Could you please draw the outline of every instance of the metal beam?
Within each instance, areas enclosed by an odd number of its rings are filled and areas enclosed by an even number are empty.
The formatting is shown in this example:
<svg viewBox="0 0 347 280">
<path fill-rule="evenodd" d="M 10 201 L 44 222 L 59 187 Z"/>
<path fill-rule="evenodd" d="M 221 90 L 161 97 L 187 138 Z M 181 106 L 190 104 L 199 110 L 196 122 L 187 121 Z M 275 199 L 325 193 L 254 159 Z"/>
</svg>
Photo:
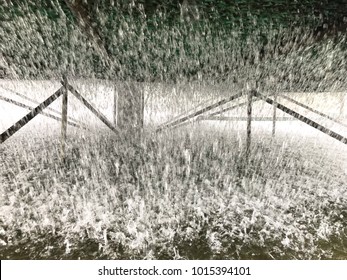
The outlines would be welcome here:
<svg viewBox="0 0 347 280">
<path fill-rule="evenodd" d="M 107 119 L 104 115 L 92 106 L 76 89 L 69 84 L 63 81 L 60 82 L 78 99 L 95 115 L 109 128 L 114 132 L 119 134 L 119 130 L 109 121 Z"/>
<path fill-rule="evenodd" d="M 232 96 L 228 98 L 221 100 L 218 102 L 201 109 L 197 111 L 182 117 L 172 122 L 161 125 L 158 129 L 157 127 L 156 132 L 160 132 L 165 129 L 174 127 L 182 123 L 198 116 L 202 114 L 220 106 L 229 102 L 230 102 L 239 98 L 243 95 L 243 93 L 239 93 L 237 94 Z"/>
<path fill-rule="evenodd" d="M 0 100 L 2 100 L 9 103 L 25 109 L 30 110 L 30 111 L 34 109 L 34 107 L 29 106 L 20 102 L 13 100 L 12 99 L 0 96 Z M 61 121 L 61 118 L 51 114 L 43 112 L 39 113 L 42 115 L 58 121 Z M 69 121 L 67 123 L 72 126 L 75 127 L 84 129 L 88 129 L 83 125 L 77 124 L 73 122 Z"/>
<path fill-rule="evenodd" d="M 276 105 L 277 108 L 294 117 L 301 121 L 318 130 L 335 139 L 345 144 L 347 144 L 347 138 L 311 120 L 296 112 L 281 104 L 277 102 Z M 258 97 L 262 99 L 269 104 L 272 105 L 274 104 L 273 100 L 257 92 L 253 93 Z"/>
<path fill-rule="evenodd" d="M 67 124 L 68 104 L 68 90 L 65 86 L 64 88 L 64 92 L 62 98 L 62 113 L 61 132 L 61 158 L 64 162 L 65 159 L 66 153 L 66 148 L 67 128 Z M 66 84 L 67 82 L 66 76 L 65 75 L 63 78 L 65 82 Z"/>
<path fill-rule="evenodd" d="M 279 96 L 289 101 L 306 109 L 312 112 L 324 117 L 337 123 L 345 127 L 347 127 L 347 125 L 330 116 L 320 112 L 310 107 L 295 100 L 289 97 L 282 95 Z"/>
<path fill-rule="evenodd" d="M 164 126 L 171 123 L 180 118 L 187 115 L 192 112 L 197 111 L 202 106 L 206 106 L 206 103 L 210 102 L 215 99 L 210 98 L 210 99 L 200 102 L 199 104 L 192 108 L 184 112 L 183 112 L 176 116 L 172 119 L 169 120 L 162 124 L 160 125 L 163 126 Z"/>
<path fill-rule="evenodd" d="M 2 86 L 0 86 L 0 88 L 1 88 L 20 97 L 37 105 L 41 103 L 36 100 L 31 98 L 17 92 L 13 90 L 6 88 Z M 48 108 L 50 107 L 46 108 L 47 111 L 50 111 L 59 115 L 61 115 L 61 112 L 52 108 Z M 75 122 L 76 123 L 81 124 L 79 125 L 84 126 L 84 124 L 79 121 L 78 120 L 73 118 L 74 117 L 69 117 L 70 120 Z M 33 107 L 28 106 L 31 108 Z"/>
<path fill-rule="evenodd" d="M 247 120 L 246 139 L 246 161 L 248 161 L 250 153 L 251 143 L 251 133 L 252 115 L 252 99 L 254 95 L 255 91 L 253 90 L 252 90 L 247 93 Z"/>
<path fill-rule="evenodd" d="M 13 125 L 0 135 L 0 144 L 7 140 L 9 138 L 18 131 L 30 121 L 39 114 L 47 107 L 58 98 L 63 94 L 64 90 L 62 87 L 59 89 L 44 101 L 25 116 Z"/>
<path fill-rule="evenodd" d="M 208 116 L 215 116 L 222 113 L 233 110 L 234 109 L 238 108 L 242 106 L 247 105 L 247 102 L 241 102 L 243 103 L 239 103 L 239 104 L 228 107 L 212 113 Z M 255 102 L 259 100 L 257 100 L 252 101 Z"/>
</svg>

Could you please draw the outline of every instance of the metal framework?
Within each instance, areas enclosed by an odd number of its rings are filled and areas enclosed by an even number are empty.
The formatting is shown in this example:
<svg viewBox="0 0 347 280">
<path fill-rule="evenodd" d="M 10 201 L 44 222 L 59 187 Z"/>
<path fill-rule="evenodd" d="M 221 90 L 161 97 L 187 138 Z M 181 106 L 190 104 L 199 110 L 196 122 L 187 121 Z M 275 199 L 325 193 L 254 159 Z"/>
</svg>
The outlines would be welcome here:
<svg viewBox="0 0 347 280">
<path fill-rule="evenodd" d="M 254 90 L 245 93 L 241 92 L 230 97 L 221 100 L 215 103 L 188 113 L 163 124 L 156 129 L 157 133 L 164 131 L 165 129 L 176 128 L 188 124 L 193 120 L 199 121 L 204 120 L 240 120 L 247 121 L 246 144 L 246 154 L 250 154 L 251 138 L 251 127 L 252 121 L 273 121 L 272 135 L 275 135 L 275 125 L 277 120 L 276 116 L 276 108 L 290 115 L 293 118 L 279 118 L 278 120 L 299 120 L 335 139 L 347 145 L 347 138 L 332 130 L 320 124 L 285 106 L 277 101 L 277 94 L 274 95 L 274 100 Z M 64 158 L 67 126 L 68 125 L 86 129 L 83 125 L 72 122 L 68 120 L 67 112 L 68 100 L 68 92 L 70 92 L 78 99 L 101 121 L 110 129 L 119 135 L 119 129 L 113 124 L 100 112 L 89 103 L 74 87 L 70 85 L 65 77 L 61 82 L 62 86 L 43 102 L 34 108 L 8 98 L 0 96 L 0 100 L 31 110 L 27 115 L 22 118 L 5 131 L 0 134 L 0 144 L 4 142 L 40 113 L 53 119 L 58 120 L 62 122 L 61 137 L 62 141 L 62 154 Z M 274 109 L 272 118 L 256 118 L 252 117 L 252 106 L 254 102 L 261 100 L 273 106 Z M 63 96 L 62 118 L 43 112 L 48 106 L 60 96 Z M 222 113 L 239 107 L 247 104 L 247 118 L 237 118 L 218 116 L 217 115 Z M 332 117 L 322 113 L 286 96 L 280 95 L 285 99 L 308 110 L 328 119 L 346 127 L 346 125 Z M 246 95 L 247 101 L 220 110 L 208 115 L 206 113 L 223 105 L 237 100 Z"/>
<path fill-rule="evenodd" d="M 292 116 L 294 118 L 282 118 L 278 120 L 299 120 L 335 139 L 347 145 L 347 138 L 312 120 L 278 102 L 277 98 L 278 94 L 274 94 L 274 99 L 265 96 L 254 90 L 251 90 L 246 94 L 247 98 L 247 102 L 244 102 L 221 109 L 208 115 L 204 115 L 206 112 L 233 101 L 245 95 L 241 93 L 231 96 L 230 98 L 224 99 L 206 107 L 190 113 L 177 119 L 177 118 L 162 125 L 157 128 L 156 132 L 160 132 L 166 129 L 179 127 L 191 123 L 192 118 L 197 121 L 204 120 L 242 120 L 247 122 L 246 154 L 250 153 L 251 135 L 251 123 L 253 120 L 258 121 L 273 120 L 272 135 L 275 136 L 275 128 L 277 119 L 276 116 L 276 108 Z M 272 118 L 252 118 L 252 104 L 257 100 L 262 100 L 273 106 L 273 114 Z M 318 111 L 289 97 L 280 95 L 285 99 L 308 110 L 337 123 L 347 128 L 347 125 L 332 117 Z M 239 107 L 247 104 L 247 118 L 234 118 L 219 116 L 220 114 Z"/>
<path fill-rule="evenodd" d="M 176 127 L 178 125 L 190 120 L 203 114 L 211 110 L 219 107 L 220 106 L 230 102 L 239 98 L 243 95 L 243 93 L 239 93 L 230 97 L 219 101 L 202 109 L 200 109 L 195 112 L 189 114 L 178 119 L 160 126 L 156 130 L 156 132 L 160 132 L 164 130 L 165 129 Z"/>
<path fill-rule="evenodd" d="M 111 130 L 116 133 L 120 131 L 100 112 L 89 103 L 74 87 L 70 85 L 65 77 L 64 77 L 60 88 L 44 101 L 34 108 L 8 98 L 2 97 L 0 95 L 0 100 L 19 106 L 23 108 L 31 110 L 29 113 L 19 120 L 9 128 L 5 131 L 0 134 L 0 144 L 4 142 L 8 139 L 38 115 L 42 114 L 53 119 L 61 121 L 61 158 L 64 162 L 65 160 L 66 140 L 67 136 L 67 124 L 80 128 L 85 128 L 85 127 L 75 123 L 68 121 L 67 111 L 68 105 L 68 92 L 70 92 L 78 99 L 82 102 L 85 107 L 86 107 Z M 62 102 L 62 109 L 61 118 L 48 113 L 44 113 L 43 110 L 47 108 L 53 102 L 61 96 L 63 97 Z"/>
<path fill-rule="evenodd" d="M 40 104 L 38 101 L 25 95 L 10 89 L 6 87 L 0 86 L 0 88 L 17 96 L 24 100 L 34 103 L 36 106 Z M 49 107 L 45 109 L 46 110 L 59 115 L 62 113 L 59 111 Z M 16 104 L 12 102 L 9 102 L 21 107 L 25 108 L 31 110 L 32 110 L 32 106 L 28 106 L 22 103 L 22 105 L 18 105 L 19 102 Z M 74 122 L 77 123 L 82 126 L 85 127 L 85 125 L 76 119 L 70 116 L 69 115 L 69 119 Z M 10 99 L 4 100 L 4 97 L 0 97 L 1 99 L 5 101 L 9 100 Z M 14 102 L 16 102 L 15 100 Z"/>
<path fill-rule="evenodd" d="M 0 100 L 4 101 L 10 104 L 12 104 L 25 109 L 32 111 L 35 108 L 25 104 L 6 97 L 0 96 Z M 67 123 L 71 126 L 79 128 L 87 129 L 87 127 L 83 124 L 77 121 L 71 122 L 73 121 L 67 121 Z M 59 117 L 49 113 L 41 112 L 40 114 L 42 115 L 58 121 L 59 121 L 63 120 Z M 54 111 L 60 114 L 61 113 L 55 110 Z M 68 119 L 75 120 L 71 118 L 70 118 Z M 51 108 L 47 108 L 45 109 L 49 109 Z"/>
<path fill-rule="evenodd" d="M 54 101 L 58 98 L 64 93 L 64 89 L 63 88 L 59 88 L 59 89 L 44 101 L 36 107 L 30 112 L 14 124 L 4 132 L 0 134 L 0 144 L 7 140 L 9 138 L 23 127 L 30 121 L 39 114 Z"/>
<path fill-rule="evenodd" d="M 86 108 L 87 108 L 96 116 L 109 128 L 116 133 L 118 133 L 119 132 L 117 128 L 99 111 L 90 104 L 77 90 L 68 83 L 64 81 L 62 81 L 63 86 L 67 88 L 67 90 L 71 92 L 75 97 L 81 101 Z"/>
<path fill-rule="evenodd" d="M 332 117 L 327 115 L 327 114 L 322 113 L 310 107 L 295 100 L 287 96 L 283 95 L 279 96 L 285 99 L 310 111 L 321 116 L 345 127 L 347 127 L 347 125 L 336 119 Z"/>
<path fill-rule="evenodd" d="M 256 96 L 261 98 L 266 102 L 271 105 L 275 104 L 276 107 L 281 110 L 290 115 L 305 123 L 314 128 L 337 140 L 345 144 L 347 144 L 347 138 L 333 131 L 302 115 L 279 103 L 273 103 L 275 102 L 271 99 L 260 94 L 260 93 L 256 92 L 255 94 Z"/>
</svg>

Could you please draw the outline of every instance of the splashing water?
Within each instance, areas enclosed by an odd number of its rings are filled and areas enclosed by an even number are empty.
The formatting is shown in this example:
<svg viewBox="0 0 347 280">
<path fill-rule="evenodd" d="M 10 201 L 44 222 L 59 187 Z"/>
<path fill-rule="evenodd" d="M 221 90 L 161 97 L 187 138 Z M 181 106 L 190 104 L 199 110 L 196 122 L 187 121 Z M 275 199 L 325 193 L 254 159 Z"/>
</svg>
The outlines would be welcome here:
<svg viewBox="0 0 347 280">
<path fill-rule="evenodd" d="M 238 120 L 219 121 L 203 120 L 159 134 L 152 133 L 153 129 L 181 114 L 200 109 L 237 93 L 255 88 L 266 95 L 283 94 L 346 123 L 346 45 L 346 35 L 317 39 L 310 26 L 297 24 L 267 23 L 252 15 L 226 26 L 219 26 L 207 15 L 194 6 L 183 8 L 175 21 L 166 9 L 150 15 L 136 0 L 127 6 L 111 1 L 113 5 L 90 5 L 87 11 L 105 49 L 107 57 L 78 23 L 74 15 L 62 1 L 54 0 L 39 4 L 29 1 L 5 1 L 0 10 L 1 20 L 0 69 L 0 95 L 33 106 L 38 105 L 22 96 L 41 102 L 59 88 L 62 75 L 67 75 L 71 84 L 112 122 L 113 118 L 115 87 L 122 83 L 135 84 L 144 92 L 145 131 L 140 140 L 116 137 L 73 96 L 69 95 L 68 116 L 88 125 L 89 131 L 68 127 L 66 162 L 60 162 L 60 123 L 41 115 L 0 146 L 0 257 L 19 258 L 193 258 L 224 259 L 237 258 L 347 258 L 346 235 L 346 146 L 295 120 L 279 120 L 289 116 L 279 111 L 275 138 L 271 137 L 271 121 L 253 122 L 253 140 L 249 162 L 245 161 L 244 147 L 246 122 Z M 0 100 L 1 132 L 29 112 Z M 346 136 L 346 127 L 318 117 L 312 113 L 279 97 L 278 101 Z M 253 106 L 253 117 L 271 119 L 273 107 L 257 100 Z M 246 118 L 246 107 L 239 107 L 221 115 L 227 118 Z M 58 111 L 63 108 L 59 99 L 50 106 Z M 228 108 L 229 103 L 210 112 Z M 245 102 L 247 98 L 242 97 L 235 104 Z"/>
</svg>

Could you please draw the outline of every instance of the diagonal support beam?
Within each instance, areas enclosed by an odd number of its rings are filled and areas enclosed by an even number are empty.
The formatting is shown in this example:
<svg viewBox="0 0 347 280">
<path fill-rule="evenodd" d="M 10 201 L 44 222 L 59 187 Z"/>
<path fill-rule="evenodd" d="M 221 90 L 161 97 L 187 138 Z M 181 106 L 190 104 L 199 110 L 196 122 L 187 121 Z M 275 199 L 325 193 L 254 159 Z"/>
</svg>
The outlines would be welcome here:
<svg viewBox="0 0 347 280">
<path fill-rule="evenodd" d="M 312 112 L 324 117 L 337 123 L 345 127 L 347 127 L 347 125 L 330 116 L 320 112 L 310 107 L 295 100 L 289 97 L 283 95 L 279 95 L 283 98 L 289 101 L 306 109 Z"/>
<path fill-rule="evenodd" d="M 231 106 L 209 114 L 209 116 L 215 116 L 223 113 L 226 112 L 230 111 L 237 108 L 241 107 L 245 105 L 247 105 L 248 102 L 243 102 L 241 103 L 240 103 L 236 105 Z M 254 100 L 253 103 L 257 101 L 260 101 L 258 100 Z"/>
<path fill-rule="evenodd" d="M 9 138 L 18 131 L 30 121 L 39 114 L 47 107 L 58 98 L 63 94 L 64 90 L 62 87 L 59 89 L 44 101 L 36 107 L 30 112 L 25 116 L 13 125 L 0 135 L 0 144 L 7 140 Z"/>
<path fill-rule="evenodd" d="M 24 99 L 25 100 L 29 101 L 37 105 L 41 103 L 36 100 L 31 98 L 17 92 L 13 90 L 6 88 L 2 86 L 0 86 L 0 88 L 4 89 L 4 90 L 16 95 Z M 57 113 L 55 114 L 61 115 L 61 112 L 58 111 L 52 108 L 48 108 L 50 107 L 46 108 L 47 111 L 51 111 L 53 113 Z M 85 127 L 81 122 L 76 119 L 72 117 L 69 117 L 70 120 L 81 125 L 83 127 Z M 28 106 L 30 108 L 34 108 L 29 106 Z M 19 104 L 18 106 L 20 106 Z"/>
<path fill-rule="evenodd" d="M 64 83 L 64 81 L 61 81 L 62 84 L 78 99 L 82 102 L 84 106 L 85 106 L 95 115 L 109 128 L 114 132 L 117 133 L 119 133 L 118 129 L 100 112 L 91 105 L 76 89 L 69 84 L 68 83 Z"/>
<path fill-rule="evenodd" d="M 29 106 L 20 102 L 13 100 L 12 99 L 0 96 L 0 100 L 4 101 L 22 108 L 32 111 L 35 108 L 30 106 Z M 39 113 L 41 114 L 52 119 L 59 121 L 61 121 L 61 118 L 51 114 L 43 112 Z M 84 126 L 79 124 L 73 123 L 75 122 L 68 121 L 67 123 L 71 126 L 79 128 L 88 129 Z"/>
<path fill-rule="evenodd" d="M 237 94 L 232 96 L 228 98 L 221 100 L 218 102 L 208 106 L 190 114 L 185 116 L 167 124 L 163 125 L 156 129 L 156 132 L 160 132 L 165 129 L 174 127 L 180 124 L 198 116 L 213 109 L 239 98 L 243 95 L 243 93 L 239 93 Z"/>
<path fill-rule="evenodd" d="M 247 100 L 246 102 L 239 103 L 239 104 L 228 107 L 212 113 L 208 116 L 215 116 L 221 114 L 225 112 L 227 112 L 240 107 L 248 104 Z M 256 99 L 252 101 L 253 103 L 259 101 L 259 99 Z"/>
<path fill-rule="evenodd" d="M 311 120 L 296 112 L 281 104 L 277 102 L 276 105 L 277 108 L 292 116 L 305 123 L 318 130 L 335 139 L 345 144 L 347 144 L 347 138 Z M 254 95 L 262 99 L 269 104 L 271 105 L 275 104 L 273 100 L 255 91 Z"/>
<path fill-rule="evenodd" d="M 213 98 L 209 99 L 199 103 L 199 104 L 192 108 L 187 111 L 183 112 L 176 116 L 172 119 L 169 120 L 162 124 L 160 125 L 163 126 L 164 126 L 173 122 L 186 115 L 187 115 L 192 112 L 196 111 L 203 106 L 207 106 L 205 105 L 212 100 L 212 99 Z"/>
</svg>

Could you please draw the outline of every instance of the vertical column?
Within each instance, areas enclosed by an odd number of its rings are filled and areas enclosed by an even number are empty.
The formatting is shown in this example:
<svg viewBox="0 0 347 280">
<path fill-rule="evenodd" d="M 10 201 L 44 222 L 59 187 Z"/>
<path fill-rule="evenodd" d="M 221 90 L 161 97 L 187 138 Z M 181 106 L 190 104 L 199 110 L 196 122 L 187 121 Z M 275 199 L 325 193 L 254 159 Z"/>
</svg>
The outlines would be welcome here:
<svg viewBox="0 0 347 280">
<path fill-rule="evenodd" d="M 246 143 L 246 158 L 247 162 L 250 154 L 251 142 L 251 132 L 252 114 L 252 104 L 253 90 L 250 90 L 247 95 L 247 124 Z"/>
<path fill-rule="evenodd" d="M 117 126 L 120 130 L 126 134 L 130 133 L 136 135 L 140 135 L 143 128 L 144 120 L 144 91 L 143 84 L 136 82 L 122 82 L 117 85 L 117 98 L 116 102 L 117 104 Z"/>
<path fill-rule="evenodd" d="M 273 115 L 272 130 L 272 137 L 276 136 L 275 135 L 276 127 L 276 121 L 277 105 L 277 96 L 278 94 L 276 90 L 274 97 L 273 108 Z"/>
<path fill-rule="evenodd" d="M 65 160 L 66 145 L 67 125 L 67 120 L 68 100 L 68 90 L 65 85 L 64 87 L 64 91 L 62 97 L 62 116 L 61 135 L 61 159 L 64 160 Z M 66 86 L 67 84 L 67 80 L 66 76 L 63 77 L 64 83 Z"/>
</svg>

